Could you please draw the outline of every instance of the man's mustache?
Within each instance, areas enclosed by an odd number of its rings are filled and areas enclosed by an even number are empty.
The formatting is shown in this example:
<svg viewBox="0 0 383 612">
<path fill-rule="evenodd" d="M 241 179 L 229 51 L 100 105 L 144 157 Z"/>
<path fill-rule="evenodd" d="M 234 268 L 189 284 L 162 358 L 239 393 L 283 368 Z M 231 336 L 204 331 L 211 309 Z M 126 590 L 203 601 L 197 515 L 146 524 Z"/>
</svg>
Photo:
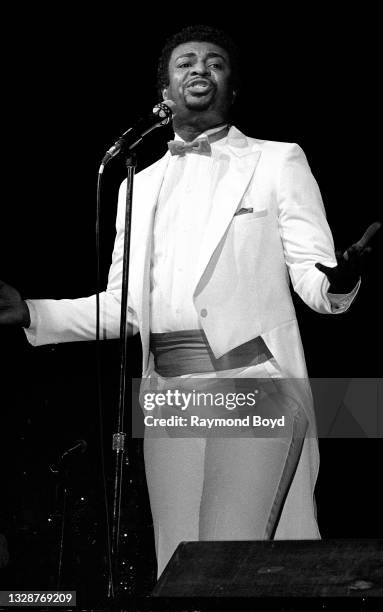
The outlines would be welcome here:
<svg viewBox="0 0 383 612">
<path fill-rule="evenodd" d="M 206 85 L 211 87 L 214 88 L 216 87 L 214 82 L 209 79 L 204 78 L 200 77 L 194 77 L 194 78 L 187 81 L 184 85 L 184 89 L 198 83 Z"/>
</svg>

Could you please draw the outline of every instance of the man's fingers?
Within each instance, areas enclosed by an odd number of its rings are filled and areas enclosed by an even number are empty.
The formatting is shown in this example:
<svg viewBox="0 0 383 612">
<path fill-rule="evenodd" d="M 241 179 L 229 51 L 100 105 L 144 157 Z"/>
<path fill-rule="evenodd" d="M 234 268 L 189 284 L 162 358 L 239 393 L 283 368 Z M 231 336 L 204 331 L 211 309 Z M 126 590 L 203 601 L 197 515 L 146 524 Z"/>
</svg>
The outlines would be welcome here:
<svg viewBox="0 0 383 612">
<path fill-rule="evenodd" d="M 367 229 L 360 240 L 356 243 L 355 242 L 355 246 L 361 249 L 363 249 L 381 227 L 381 223 L 379 222 L 373 222 Z"/>
<path fill-rule="evenodd" d="M 366 247 L 368 243 L 373 237 L 378 230 L 382 227 L 380 222 L 373 222 L 367 229 L 360 240 L 353 244 L 343 253 L 343 258 L 347 261 L 352 257 L 359 256 L 363 251 Z"/>
<path fill-rule="evenodd" d="M 366 247 L 361 254 L 361 257 L 363 261 L 363 265 L 364 264 L 368 257 L 368 256 L 372 251 L 372 247 Z"/>
<path fill-rule="evenodd" d="M 352 260 L 354 261 L 358 259 L 359 257 L 363 252 L 363 248 L 357 245 L 359 244 L 355 243 L 344 252 L 343 255 L 344 260 L 348 261 Z"/>
</svg>

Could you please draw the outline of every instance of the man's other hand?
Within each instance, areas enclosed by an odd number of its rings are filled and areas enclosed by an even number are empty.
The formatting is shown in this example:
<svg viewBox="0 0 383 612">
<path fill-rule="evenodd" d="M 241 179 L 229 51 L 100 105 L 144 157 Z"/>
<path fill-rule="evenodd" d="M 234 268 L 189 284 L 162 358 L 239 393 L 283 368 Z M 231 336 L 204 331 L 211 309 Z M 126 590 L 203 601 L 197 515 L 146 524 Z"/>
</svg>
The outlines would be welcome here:
<svg viewBox="0 0 383 612">
<path fill-rule="evenodd" d="M 360 278 L 368 255 L 372 249 L 368 244 L 374 235 L 381 227 L 381 222 L 373 222 L 367 229 L 360 240 L 349 247 L 343 254 L 339 251 L 336 252 L 337 265 L 334 267 L 328 267 L 316 262 L 315 266 L 326 275 L 330 282 L 329 292 L 341 294 L 350 292 L 353 290 Z"/>
<path fill-rule="evenodd" d="M 25 301 L 21 297 L 19 293 L 16 289 L 0 280 L 0 325 L 5 325 L 26 327 L 30 327 L 30 316 L 28 307 Z"/>
</svg>

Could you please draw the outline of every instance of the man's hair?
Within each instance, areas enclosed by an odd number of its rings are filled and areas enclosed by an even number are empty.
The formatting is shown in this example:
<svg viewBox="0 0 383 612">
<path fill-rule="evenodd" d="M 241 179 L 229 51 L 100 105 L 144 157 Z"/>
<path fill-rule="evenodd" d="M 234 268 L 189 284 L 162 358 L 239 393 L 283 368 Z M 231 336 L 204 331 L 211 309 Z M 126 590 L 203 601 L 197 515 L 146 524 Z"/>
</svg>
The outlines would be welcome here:
<svg viewBox="0 0 383 612">
<path fill-rule="evenodd" d="M 214 27 L 203 25 L 192 25 L 184 28 L 175 34 L 167 40 L 161 52 L 158 63 L 157 72 L 157 86 L 159 95 L 161 95 L 164 88 L 168 87 L 169 81 L 169 63 L 172 52 L 178 46 L 184 43 L 193 41 L 196 42 L 209 42 L 215 44 L 223 49 L 228 53 L 230 64 L 233 89 L 238 90 L 240 78 L 239 73 L 239 56 L 238 48 L 230 37 L 223 31 Z"/>
</svg>

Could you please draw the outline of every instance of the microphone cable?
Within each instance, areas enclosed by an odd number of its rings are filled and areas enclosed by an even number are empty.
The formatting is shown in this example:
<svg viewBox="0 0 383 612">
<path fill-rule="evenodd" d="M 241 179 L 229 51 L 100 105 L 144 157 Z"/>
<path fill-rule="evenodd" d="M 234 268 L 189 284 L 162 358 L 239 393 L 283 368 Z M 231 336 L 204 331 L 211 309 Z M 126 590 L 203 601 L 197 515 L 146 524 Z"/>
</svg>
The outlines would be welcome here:
<svg viewBox="0 0 383 612">
<path fill-rule="evenodd" d="M 96 211 L 95 236 L 96 256 L 96 365 L 97 403 L 98 407 L 100 455 L 105 509 L 106 534 L 107 554 L 108 580 L 108 588 L 110 588 L 111 597 L 114 598 L 114 592 L 111 543 L 110 516 L 108 502 L 106 473 L 105 464 L 104 441 L 103 409 L 101 375 L 102 369 L 101 365 L 100 324 L 100 293 L 101 287 L 100 254 L 100 222 L 101 200 L 102 171 L 99 171 L 97 182 Z"/>
</svg>

